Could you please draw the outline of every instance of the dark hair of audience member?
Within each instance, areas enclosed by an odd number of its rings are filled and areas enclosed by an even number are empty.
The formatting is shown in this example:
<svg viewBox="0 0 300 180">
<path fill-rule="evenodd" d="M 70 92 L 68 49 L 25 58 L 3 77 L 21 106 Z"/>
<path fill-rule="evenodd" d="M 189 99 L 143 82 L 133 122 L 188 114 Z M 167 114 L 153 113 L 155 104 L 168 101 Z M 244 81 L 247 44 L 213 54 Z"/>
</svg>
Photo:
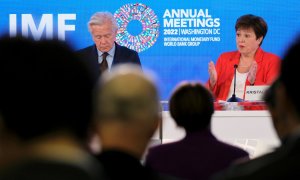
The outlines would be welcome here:
<svg viewBox="0 0 300 180">
<path fill-rule="evenodd" d="M 20 138 L 24 140 L 30 140 L 39 136 L 49 134 L 52 132 L 66 131 L 83 140 L 86 138 L 88 128 L 92 114 L 92 101 L 93 83 L 90 74 L 82 63 L 74 53 L 72 48 L 65 43 L 59 41 L 49 40 L 36 41 L 19 37 L 14 38 L 2 37 L 0 40 L 0 51 L 1 55 L 0 66 L 0 82 L 1 86 L 0 91 L 0 112 L 3 117 L 5 127 L 10 131 L 14 133 Z"/>
<path fill-rule="evenodd" d="M 287 95 L 292 103 L 295 105 L 297 111 L 300 112 L 300 103 L 299 88 L 296 88 L 297 84 L 299 80 L 299 75 L 298 75 L 300 64 L 300 35 L 299 37 L 295 39 L 295 43 L 293 43 L 286 53 L 282 61 L 281 68 L 281 70 L 279 80 L 285 87 Z"/>
<path fill-rule="evenodd" d="M 277 78 L 265 92 L 263 96 L 263 99 L 268 107 L 271 108 L 275 108 L 276 104 L 275 95 L 276 97 L 275 93 L 277 86 L 279 82 Z"/>
<path fill-rule="evenodd" d="M 177 124 L 179 126 L 183 127 L 186 131 L 191 132 L 200 130 L 208 128 L 210 125 L 211 117 L 214 111 L 213 96 L 204 86 L 199 83 L 184 83 L 175 90 L 171 97 L 169 104 L 170 113 L 173 118 Z"/>
</svg>

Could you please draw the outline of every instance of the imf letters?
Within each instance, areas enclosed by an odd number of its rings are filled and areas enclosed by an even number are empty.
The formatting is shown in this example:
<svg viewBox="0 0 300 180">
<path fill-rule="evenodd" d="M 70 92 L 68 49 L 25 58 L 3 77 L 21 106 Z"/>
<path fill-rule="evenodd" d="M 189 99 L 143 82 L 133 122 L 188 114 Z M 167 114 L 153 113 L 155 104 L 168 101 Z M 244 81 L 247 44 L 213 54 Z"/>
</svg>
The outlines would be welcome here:
<svg viewBox="0 0 300 180">
<path fill-rule="evenodd" d="M 56 38 L 61 40 L 65 40 L 67 31 L 75 31 L 75 26 L 76 14 L 42 14 L 41 17 L 36 17 L 34 18 L 32 14 L 9 14 L 9 35 L 12 37 L 19 35 L 26 37 L 32 36 L 35 40 L 39 40 L 43 38 L 51 39 Z"/>
</svg>

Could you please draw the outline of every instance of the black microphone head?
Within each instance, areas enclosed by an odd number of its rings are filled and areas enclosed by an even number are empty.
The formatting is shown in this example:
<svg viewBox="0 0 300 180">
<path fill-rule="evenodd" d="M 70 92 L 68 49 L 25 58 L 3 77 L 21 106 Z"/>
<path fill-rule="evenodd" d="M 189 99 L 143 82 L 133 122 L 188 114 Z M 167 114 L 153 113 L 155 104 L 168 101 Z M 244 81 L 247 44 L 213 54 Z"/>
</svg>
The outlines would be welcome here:
<svg viewBox="0 0 300 180">
<path fill-rule="evenodd" d="M 236 64 L 234 64 L 234 68 L 237 68 L 239 66 Z"/>
</svg>

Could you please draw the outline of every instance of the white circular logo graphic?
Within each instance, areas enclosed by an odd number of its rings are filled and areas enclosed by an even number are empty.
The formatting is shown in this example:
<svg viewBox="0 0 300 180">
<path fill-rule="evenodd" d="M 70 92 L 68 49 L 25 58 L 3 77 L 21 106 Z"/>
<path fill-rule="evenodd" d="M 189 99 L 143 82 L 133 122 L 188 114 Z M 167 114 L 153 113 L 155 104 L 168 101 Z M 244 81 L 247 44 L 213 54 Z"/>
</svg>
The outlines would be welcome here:
<svg viewBox="0 0 300 180">
<path fill-rule="evenodd" d="M 145 5 L 140 3 L 134 4 L 127 4 L 118 9 L 115 13 L 114 16 L 117 22 L 119 29 L 116 38 L 117 43 L 123 46 L 125 46 L 138 52 L 144 51 L 154 45 L 159 35 L 159 22 L 157 17 L 152 9 Z M 133 21 L 138 21 L 141 25 L 142 30 L 136 36 L 128 32 L 128 25 Z"/>
</svg>

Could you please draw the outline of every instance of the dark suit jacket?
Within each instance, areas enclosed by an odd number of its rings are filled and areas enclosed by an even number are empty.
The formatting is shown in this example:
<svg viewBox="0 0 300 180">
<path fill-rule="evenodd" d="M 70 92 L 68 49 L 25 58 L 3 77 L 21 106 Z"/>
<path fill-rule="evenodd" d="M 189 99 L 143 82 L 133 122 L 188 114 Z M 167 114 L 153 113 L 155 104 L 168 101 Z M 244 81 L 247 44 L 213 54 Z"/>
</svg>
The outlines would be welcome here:
<svg viewBox="0 0 300 180">
<path fill-rule="evenodd" d="M 93 45 L 77 51 L 77 53 L 80 57 L 86 64 L 87 66 L 90 70 L 92 74 L 95 78 L 96 79 L 98 78 L 100 74 L 98 60 L 98 54 L 97 50 L 96 45 Z M 114 58 L 112 64 L 112 66 L 114 66 L 121 63 L 132 63 L 141 66 L 141 63 L 137 52 L 126 47 L 118 45 L 119 44 L 115 43 L 115 51 Z"/>
<path fill-rule="evenodd" d="M 98 155 L 97 157 L 100 162 L 103 166 L 104 171 L 105 171 L 108 178 L 112 180 L 122 180 L 120 179 L 129 180 L 179 180 L 179 179 L 168 176 L 161 174 L 159 174 L 146 167 L 145 167 L 141 164 L 140 160 L 132 156 L 127 153 L 116 150 L 107 150 Z"/>
<path fill-rule="evenodd" d="M 225 179 L 248 180 L 256 179 L 254 180 L 277 179 L 300 179 L 300 137 L 293 139 L 295 138 L 290 139 L 283 143 L 283 145 L 273 152 L 262 156 L 245 163 L 233 166 L 226 170 L 222 172 L 215 175 L 213 179 Z"/>
<path fill-rule="evenodd" d="M 162 145 L 154 147 L 150 149 L 146 158 L 146 166 L 147 166 L 159 172 L 172 175 L 181 178 L 185 179 L 189 179 L 202 180 L 209 179 L 211 175 L 219 171 L 224 169 L 236 160 L 243 158 L 249 159 L 248 153 L 243 150 L 225 143 L 218 141 L 209 130 L 204 130 L 200 132 L 187 133 L 186 137 L 180 141 Z"/>
<path fill-rule="evenodd" d="M 103 180 L 107 180 L 107 179 L 101 165 L 96 160 L 91 158 L 92 159 L 88 159 L 80 164 L 76 164 L 71 162 L 58 161 L 54 160 L 38 159 L 28 159 L 18 162 L 18 163 L 5 168 L 1 169 L 0 174 L 0 179 L 3 180 Z"/>
</svg>

